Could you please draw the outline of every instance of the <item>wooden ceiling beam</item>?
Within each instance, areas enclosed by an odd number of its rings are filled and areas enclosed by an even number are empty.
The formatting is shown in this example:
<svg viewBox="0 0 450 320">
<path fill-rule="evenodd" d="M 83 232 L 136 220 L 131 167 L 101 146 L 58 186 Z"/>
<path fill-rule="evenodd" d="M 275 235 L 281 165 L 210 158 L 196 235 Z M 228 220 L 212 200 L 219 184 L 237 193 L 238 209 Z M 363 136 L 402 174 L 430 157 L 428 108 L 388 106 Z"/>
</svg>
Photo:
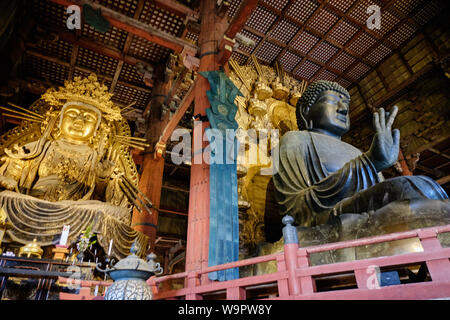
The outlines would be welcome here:
<svg viewBox="0 0 450 320">
<path fill-rule="evenodd" d="M 385 39 L 386 39 L 391 35 L 398 30 L 401 25 L 407 20 L 407 18 L 403 18 L 398 22 L 385 34 L 383 38 L 377 41 L 366 50 L 365 52 L 371 52 L 376 49 L 379 45 L 383 44 L 384 40 Z M 359 63 L 363 60 L 359 57 L 357 60 L 353 62 L 350 66 L 349 65 L 343 73 L 344 74 L 346 74 L 351 70 Z M 405 44 L 416 35 L 419 31 L 416 31 L 413 35 L 403 42 Z M 420 9 L 420 5 L 411 12 L 411 15 L 415 15 L 415 13 Z M 373 70 L 370 70 L 367 72 L 362 76 L 358 79 L 355 81 L 357 81 L 362 78 L 370 72 Z M 374 67 L 376 68 L 383 62 L 386 60 L 384 59 Z M 392 56 L 392 52 L 386 59 L 391 56 Z M 338 79 L 340 78 L 339 76 Z"/>
<path fill-rule="evenodd" d="M 419 163 L 420 164 L 416 164 L 416 169 L 418 169 L 428 174 L 430 174 L 438 178 L 443 177 L 444 175 L 444 173 L 440 170 L 433 169 L 426 167 Z"/>
<path fill-rule="evenodd" d="M 224 34 L 229 38 L 233 39 L 236 35 L 243 27 L 250 17 L 253 11 L 258 5 L 258 0 L 244 0 L 239 9 L 231 21 L 228 27 Z"/>
<path fill-rule="evenodd" d="M 118 63 L 112 82 L 109 92 L 114 92 L 116 86 L 122 70 L 124 62 L 125 61 L 121 60 Z M 134 36 L 130 33 L 128 33 L 127 36 L 124 46 L 123 52 L 123 56 L 127 56 L 132 41 Z M 145 0 L 139 0 L 136 10 L 133 17 L 135 19 L 139 19 L 140 16 L 143 10 L 145 2 Z"/>
<path fill-rule="evenodd" d="M 279 60 L 286 52 L 287 50 L 292 48 L 292 43 L 293 43 L 297 40 L 304 30 L 305 26 L 317 16 L 320 11 L 324 6 L 322 2 L 315 10 L 311 15 L 300 28 L 292 38 L 282 50 L 275 59 L 275 60 Z M 309 80 L 299 77 L 296 78 L 307 81 Z M 291 74 L 294 74 L 293 70 Z"/>
<path fill-rule="evenodd" d="M 68 78 L 70 80 L 72 80 L 74 76 L 75 67 L 78 55 L 79 49 L 79 45 L 77 44 L 73 44 L 72 47 L 72 51 L 70 64 L 70 68 Z"/>
<path fill-rule="evenodd" d="M 49 88 L 48 84 L 44 84 L 44 82 L 40 80 L 28 78 L 27 80 L 18 79 L 10 80 L 8 82 L 8 86 L 17 89 L 37 95 L 40 95 L 44 93 Z"/>
<path fill-rule="evenodd" d="M 190 16 L 198 20 L 200 17 L 199 12 L 196 11 L 176 1 L 172 0 L 154 0 L 153 2 L 159 6 L 160 7 L 167 10 L 168 11 L 177 15 L 188 16 Z"/>
<path fill-rule="evenodd" d="M 168 140 L 184 115 L 191 105 L 194 100 L 195 95 L 195 91 L 194 89 L 196 85 L 197 79 L 191 86 L 190 88 L 183 98 L 177 110 L 164 129 L 155 147 L 156 153 L 155 151 L 155 156 L 162 156 Z"/>
<path fill-rule="evenodd" d="M 198 52 L 198 47 L 183 39 L 174 36 L 168 33 L 159 30 L 145 23 L 117 12 L 111 9 L 88 0 L 49 0 L 53 2 L 64 6 L 77 5 L 82 8 L 84 4 L 88 4 L 96 10 L 100 9 L 104 18 L 108 20 L 112 26 L 128 32 L 145 39 L 151 42 L 170 49 L 178 53 L 181 53 L 185 47 L 192 51 Z"/>
<path fill-rule="evenodd" d="M 387 92 L 383 97 L 383 98 L 374 103 L 373 106 L 375 108 L 379 108 L 383 106 L 387 103 L 386 102 L 391 100 L 403 90 L 409 86 L 413 84 L 420 78 L 430 71 L 434 68 L 434 64 L 428 64 L 428 65 L 424 67 L 419 71 L 396 87 L 390 90 L 387 90 Z"/>
<path fill-rule="evenodd" d="M 432 52 L 432 54 L 435 59 L 440 61 L 441 58 L 440 57 L 439 50 L 424 28 L 422 28 L 420 34 L 422 34 L 425 40 L 427 45 Z"/>
<path fill-rule="evenodd" d="M 77 44 L 72 44 L 72 51 L 70 63 L 71 66 L 69 72 L 68 79 L 71 80 L 73 79 L 74 75 L 76 62 L 78 57 L 79 47 L 79 45 Z M 81 34 L 81 30 L 76 30 L 76 36 L 79 37 L 80 37 Z"/>
<path fill-rule="evenodd" d="M 450 159 L 450 156 L 446 154 L 441 152 L 438 150 L 434 148 L 430 148 L 427 150 L 429 150 L 434 153 L 439 155 L 447 159 Z"/>
<path fill-rule="evenodd" d="M 410 75 L 411 76 L 415 73 L 404 56 L 400 51 L 398 48 L 393 52 L 396 53 L 398 55 L 402 63 L 407 70 Z"/>
<path fill-rule="evenodd" d="M 374 64 L 359 54 L 355 54 L 353 51 L 348 49 L 348 46 L 352 44 L 363 32 L 367 32 L 368 28 L 360 23 L 355 24 L 360 28 L 329 60 L 325 65 L 325 66 L 318 70 L 314 76 L 313 75 L 312 82 L 320 73 L 325 68 L 329 68 L 329 66 L 334 60 L 338 56 L 344 51 L 348 53 L 352 56 L 360 60 L 366 64 L 373 68 Z M 347 21 L 352 22 L 348 15 L 359 3 L 356 0 L 347 11 L 346 13 L 343 12 L 337 9 L 333 9 L 332 11 L 340 16 L 340 21 L 349 20 Z M 389 0 L 383 4 L 381 10 L 383 10 L 393 3 L 393 0 Z M 338 73 L 339 77 L 334 80 L 336 80 L 343 76 L 347 72 L 342 72 Z M 327 8 L 330 8 L 330 4 L 326 3 Z M 373 32 L 371 29 L 369 33 L 372 34 Z M 332 33 L 330 29 L 328 33 Z M 352 78 L 349 82 L 353 82 Z M 349 80 L 348 78 L 343 79 Z"/>
<path fill-rule="evenodd" d="M 358 57 L 360 56 L 352 50 L 346 48 L 342 45 L 332 39 L 325 39 L 326 37 L 325 35 L 320 33 L 313 29 L 312 29 L 306 25 L 306 21 L 304 24 L 298 20 L 290 16 L 283 14 L 283 18 L 292 23 L 296 25 L 302 25 L 302 31 L 305 31 L 319 38 L 321 42 L 325 40 L 334 46 L 345 51 L 351 55 Z M 264 2 L 259 1 L 259 5 L 267 9 L 273 13 L 277 15 L 281 14 L 281 11 Z M 355 2 L 349 9 L 349 11 L 359 3 Z M 337 27 L 338 23 L 337 23 L 331 28 Z M 286 47 L 287 44 L 283 44 L 283 47 Z M 343 20 L 343 17 L 338 20 L 341 21 Z M 331 33 L 331 30 L 325 34 Z M 372 63 L 368 61 L 368 65 Z M 267 38 L 270 39 L 270 34 Z M 288 48 L 291 50 L 293 47 Z M 280 57 L 282 56 L 280 52 Z M 303 54 L 300 55 L 303 56 Z"/>
<path fill-rule="evenodd" d="M 173 83 L 172 87 L 170 89 L 164 102 L 165 105 L 169 106 L 169 105 L 173 99 L 173 98 L 176 94 L 178 90 L 182 84 L 186 75 L 188 71 L 188 68 L 184 67 L 180 73 L 178 75 L 176 79 Z"/>
<path fill-rule="evenodd" d="M 86 37 L 81 37 L 77 38 L 75 34 L 66 31 L 58 32 L 58 38 L 63 41 L 70 43 L 97 53 L 103 55 L 110 57 L 117 60 L 125 62 L 132 65 L 136 65 L 137 63 L 141 63 L 145 65 L 152 65 L 149 62 L 141 59 L 130 56 L 117 49 L 94 41 Z M 35 44 L 27 43 L 28 46 L 35 47 Z"/>
<path fill-rule="evenodd" d="M 320 2 L 324 2 L 326 9 L 330 10 L 333 13 L 344 19 L 361 29 L 375 38 L 379 41 L 384 41 L 386 38 L 375 31 L 368 28 L 366 24 L 361 23 L 355 19 L 349 16 L 349 14 L 353 8 L 351 8 L 344 12 L 328 3 L 322 0 L 317 0 Z M 382 12 L 393 6 L 395 0 L 384 1 L 380 8 L 381 12 Z M 393 43 L 387 42 L 386 44 L 392 51 L 394 48 Z M 359 4 L 359 2 L 357 1 L 351 6 L 354 7 L 355 4 Z"/>
<path fill-rule="evenodd" d="M 289 0 L 289 1 L 283 10 L 278 14 L 276 19 L 273 22 L 266 33 L 264 34 L 259 33 L 259 36 L 263 36 L 261 40 L 258 44 L 253 50 L 252 53 L 256 55 L 256 54 L 261 47 L 268 38 L 268 37 L 276 26 L 279 21 L 284 18 L 286 12 L 290 7 L 293 3 L 293 0 Z M 247 65 L 250 61 L 250 55 L 247 59 L 246 63 Z M 260 4 L 262 3 L 264 2 L 260 2 Z M 252 29 L 255 31 L 257 30 Z"/>
<path fill-rule="evenodd" d="M 448 175 L 444 177 L 437 180 L 435 181 L 439 184 L 442 185 L 446 184 L 450 182 L 450 175 Z"/>
<path fill-rule="evenodd" d="M 341 16 L 337 21 L 323 36 L 310 50 L 310 52 L 311 52 L 327 38 L 344 20 L 344 16 Z M 312 82 L 316 79 L 318 75 L 320 75 L 323 70 L 327 67 L 326 63 L 334 60 L 331 59 L 336 56 L 333 53 L 332 57 L 330 57 L 329 61 L 326 62 L 324 66 L 323 66 L 315 73 L 311 79 L 311 83 Z M 348 12 L 349 12 L 356 6 L 358 2 L 356 0 L 350 7 L 347 11 Z M 342 52 L 342 51 L 346 50 L 345 44 L 344 46 L 341 46 L 338 51 Z M 353 56 L 355 54 L 351 53 L 349 53 Z M 330 40 L 329 38 L 328 41 Z M 340 74 L 339 72 L 338 75 Z"/>
<path fill-rule="evenodd" d="M 35 51 L 27 49 L 25 53 L 39 58 L 45 60 L 64 66 L 70 69 L 71 66 L 70 63 L 66 62 L 54 57 L 50 57 Z M 114 80 L 113 79 L 112 77 L 102 74 L 97 74 L 98 73 L 97 72 L 84 67 L 76 66 L 75 65 L 75 69 L 85 73 L 94 73 L 100 78 L 110 81 Z M 151 89 L 145 88 L 138 86 L 125 82 L 118 81 L 118 83 L 122 85 L 136 90 L 143 91 L 149 93 L 153 92 L 152 91 Z"/>
</svg>

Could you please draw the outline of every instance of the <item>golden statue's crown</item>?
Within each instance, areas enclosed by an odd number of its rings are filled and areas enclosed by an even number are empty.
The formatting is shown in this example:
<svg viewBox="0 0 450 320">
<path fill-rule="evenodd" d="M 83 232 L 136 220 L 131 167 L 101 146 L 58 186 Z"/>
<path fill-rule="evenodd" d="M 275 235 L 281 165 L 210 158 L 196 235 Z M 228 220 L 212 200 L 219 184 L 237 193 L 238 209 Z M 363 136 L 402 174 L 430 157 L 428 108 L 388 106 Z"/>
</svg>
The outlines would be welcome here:
<svg viewBox="0 0 450 320">
<path fill-rule="evenodd" d="M 111 100 L 112 94 L 108 92 L 108 88 L 106 86 L 99 83 L 95 74 L 91 74 L 87 78 L 75 77 L 73 81 L 66 80 L 63 87 L 59 87 L 59 89 L 51 88 L 46 91 L 41 97 L 48 103 L 54 106 L 62 106 L 65 102 L 72 101 L 76 101 L 86 103 L 99 109 L 107 120 L 120 120 L 122 117 L 119 109 Z"/>
</svg>

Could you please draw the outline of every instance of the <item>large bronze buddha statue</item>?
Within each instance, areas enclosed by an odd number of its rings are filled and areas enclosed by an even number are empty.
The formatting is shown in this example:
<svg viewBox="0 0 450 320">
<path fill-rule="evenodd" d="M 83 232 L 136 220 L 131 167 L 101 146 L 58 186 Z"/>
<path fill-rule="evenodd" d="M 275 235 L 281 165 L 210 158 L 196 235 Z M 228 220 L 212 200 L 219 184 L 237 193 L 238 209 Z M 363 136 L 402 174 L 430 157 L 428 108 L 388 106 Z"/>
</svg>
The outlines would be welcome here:
<svg viewBox="0 0 450 320">
<path fill-rule="evenodd" d="M 119 257 L 126 256 L 132 243 L 137 240 L 143 252 L 147 247 L 147 237 L 130 228 L 133 206 L 136 202 L 138 177 L 135 166 L 130 156 L 128 148 L 133 142 L 127 122 L 122 116 L 118 107 L 110 100 L 112 95 L 108 93 L 107 87 L 98 83 L 95 74 L 83 79 L 77 78 L 73 81 L 66 81 L 65 86 L 58 89 L 50 89 L 32 106 L 30 111 L 25 114 L 28 121 L 2 136 L 1 142 L 4 149 L 3 164 L 0 168 L 0 187 L 8 190 L 0 192 L 0 204 L 6 212 L 9 220 L 14 227 L 6 232 L 12 242 L 27 243 L 35 239 L 43 246 L 57 244 L 63 225 L 70 225 L 69 242 L 75 241 L 80 232 L 93 222 L 100 245 L 105 249 L 113 239 L 112 255 Z"/>
<path fill-rule="evenodd" d="M 381 171 L 390 167 L 398 160 L 400 133 L 398 129 L 391 130 L 397 113 L 397 107 L 393 107 L 390 113 L 381 108 L 373 116 L 373 122 L 376 132 L 369 151 L 363 152 L 340 139 L 349 129 L 349 92 L 336 83 L 327 81 L 316 81 L 309 86 L 298 101 L 296 108 L 296 112 L 299 131 L 289 131 L 280 139 L 278 171 L 273 176 L 276 199 L 278 203 L 281 216 L 290 215 L 295 219 L 300 246 L 308 246 L 353 239 L 450 223 L 450 203 L 444 190 L 433 180 L 424 176 L 402 176 L 384 180 Z M 325 253 L 311 259 L 313 264 L 392 254 L 420 250 L 420 244 L 416 238 L 396 245 L 387 244 L 379 245 L 372 248 L 355 248 L 338 252 Z M 259 254 L 267 254 L 282 251 L 283 239 L 273 244 L 267 243 L 261 244 Z"/>
<path fill-rule="evenodd" d="M 376 132 L 370 149 L 364 153 L 340 139 L 350 129 L 349 108 L 350 96 L 346 90 L 336 83 L 327 81 L 317 81 L 309 86 L 297 104 L 296 112 L 299 131 L 292 131 L 285 134 L 280 141 L 280 163 L 278 172 L 273 176 L 277 200 L 281 207 L 282 213 L 293 216 L 298 225 L 308 227 L 326 223 L 330 217 L 347 213 L 367 213 L 381 208 L 395 201 L 422 199 L 444 200 L 449 198 L 444 190 L 430 178 L 423 176 L 403 176 L 385 180 L 380 172 L 394 165 L 397 160 L 399 149 L 400 133 L 398 129 L 391 130 L 397 111 L 396 105 L 389 114 L 382 108 L 373 115 L 373 122 Z"/>
</svg>

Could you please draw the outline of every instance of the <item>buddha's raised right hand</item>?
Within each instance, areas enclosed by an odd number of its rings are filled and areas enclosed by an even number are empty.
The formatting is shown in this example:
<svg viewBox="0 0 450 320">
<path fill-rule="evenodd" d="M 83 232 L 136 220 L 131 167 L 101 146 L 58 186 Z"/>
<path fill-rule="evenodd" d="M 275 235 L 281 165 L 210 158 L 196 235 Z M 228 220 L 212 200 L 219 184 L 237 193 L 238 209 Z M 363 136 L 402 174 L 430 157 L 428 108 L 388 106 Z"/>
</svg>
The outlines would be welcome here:
<svg viewBox="0 0 450 320">
<path fill-rule="evenodd" d="M 397 161 L 399 152 L 400 131 L 397 129 L 392 130 L 392 126 L 399 108 L 394 106 L 386 121 L 386 114 L 383 108 L 373 114 L 373 123 L 376 133 L 373 139 L 371 146 L 366 154 L 372 162 L 378 172 L 379 172 L 392 166 Z"/>
</svg>

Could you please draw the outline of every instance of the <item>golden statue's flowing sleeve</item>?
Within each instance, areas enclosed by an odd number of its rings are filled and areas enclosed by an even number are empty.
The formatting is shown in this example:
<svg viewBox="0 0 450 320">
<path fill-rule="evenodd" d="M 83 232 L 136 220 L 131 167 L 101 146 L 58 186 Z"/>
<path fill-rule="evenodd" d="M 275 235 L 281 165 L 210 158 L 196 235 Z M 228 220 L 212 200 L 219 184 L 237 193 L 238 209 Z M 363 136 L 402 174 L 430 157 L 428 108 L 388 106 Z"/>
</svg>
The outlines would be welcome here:
<svg viewBox="0 0 450 320">
<path fill-rule="evenodd" d="M 287 214 L 292 215 L 298 225 L 307 227 L 325 223 L 328 219 L 333 206 L 343 199 L 352 195 L 356 192 L 367 188 L 379 182 L 379 177 L 371 161 L 363 154 L 346 163 L 340 170 L 330 174 L 323 165 L 318 154 L 310 133 L 306 131 L 292 131 L 285 134 L 280 142 L 279 163 L 278 171 L 273 177 L 276 199 L 280 207 L 282 216 Z"/>
<path fill-rule="evenodd" d="M 2 164 L 0 168 L 0 175 L 4 176 L 5 177 L 10 177 L 17 181 L 20 179 L 21 175 L 21 171 L 23 167 L 23 161 L 19 159 L 13 159 L 7 156 L 5 156 L 0 159 L 2 162 Z"/>
</svg>

